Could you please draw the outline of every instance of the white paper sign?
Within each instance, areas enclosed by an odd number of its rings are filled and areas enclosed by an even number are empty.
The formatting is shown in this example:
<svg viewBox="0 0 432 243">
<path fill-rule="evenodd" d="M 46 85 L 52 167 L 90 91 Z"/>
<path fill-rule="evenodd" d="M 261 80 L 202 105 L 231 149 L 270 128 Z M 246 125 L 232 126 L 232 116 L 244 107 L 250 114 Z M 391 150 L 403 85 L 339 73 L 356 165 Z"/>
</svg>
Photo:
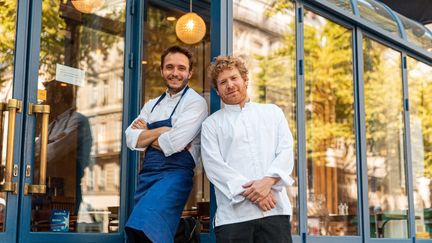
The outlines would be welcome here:
<svg viewBox="0 0 432 243">
<path fill-rule="evenodd" d="M 56 80 L 74 85 L 81 86 L 82 82 L 84 81 L 85 75 L 85 71 L 80 69 L 74 68 L 67 66 L 59 64 L 56 64 Z"/>
</svg>

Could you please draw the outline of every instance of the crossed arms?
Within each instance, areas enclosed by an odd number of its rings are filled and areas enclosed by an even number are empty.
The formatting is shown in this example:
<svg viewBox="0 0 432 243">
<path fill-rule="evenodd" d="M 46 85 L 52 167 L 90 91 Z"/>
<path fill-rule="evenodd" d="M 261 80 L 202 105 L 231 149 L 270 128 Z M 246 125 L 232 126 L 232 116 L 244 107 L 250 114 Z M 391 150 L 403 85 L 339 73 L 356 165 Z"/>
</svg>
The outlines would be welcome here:
<svg viewBox="0 0 432 243">
<path fill-rule="evenodd" d="M 144 148 L 150 146 L 159 150 L 161 150 L 158 140 L 159 136 L 165 132 L 168 132 L 171 128 L 165 126 L 149 130 L 147 126 L 147 124 L 144 119 L 140 118 L 134 121 L 131 126 L 132 129 L 139 129 L 143 130 L 139 135 L 136 145 L 136 147 L 140 148 Z"/>
<path fill-rule="evenodd" d="M 152 103 L 147 103 L 142 110 L 140 114 L 125 131 L 126 137 L 126 142 L 129 148 L 133 150 L 144 151 L 149 146 L 153 147 L 162 151 L 166 157 L 178 152 L 179 152 L 188 147 L 192 140 L 199 134 L 202 122 L 207 116 L 207 104 L 203 98 L 199 97 L 194 99 L 184 100 L 184 108 L 176 110 L 176 118 L 172 128 L 168 127 L 161 127 L 153 129 L 148 129 L 147 122 L 150 118 Z"/>
</svg>

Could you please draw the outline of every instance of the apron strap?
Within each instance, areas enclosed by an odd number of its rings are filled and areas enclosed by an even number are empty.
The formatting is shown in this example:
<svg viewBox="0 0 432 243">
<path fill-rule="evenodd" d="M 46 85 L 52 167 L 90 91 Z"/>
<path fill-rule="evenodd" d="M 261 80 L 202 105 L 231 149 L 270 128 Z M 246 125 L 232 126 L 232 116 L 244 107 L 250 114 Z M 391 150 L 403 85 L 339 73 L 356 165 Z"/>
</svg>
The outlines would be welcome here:
<svg viewBox="0 0 432 243">
<path fill-rule="evenodd" d="M 173 110 L 170 116 L 170 118 L 172 117 L 176 110 L 183 97 L 189 88 L 190 87 L 186 86 L 179 100 Z"/>
<path fill-rule="evenodd" d="M 170 117 L 171 118 L 180 102 L 184 95 L 187 91 L 189 88 L 190 87 L 186 86 L 181 96 L 179 101 L 178 101 L 171 114 Z M 152 113 L 156 106 L 165 98 L 166 94 L 166 92 L 164 92 L 157 101 L 153 107 L 152 106 L 151 113 Z"/>
<path fill-rule="evenodd" d="M 164 98 L 166 96 L 166 92 L 164 92 L 157 101 L 151 110 L 151 114 L 155 108 Z"/>
</svg>

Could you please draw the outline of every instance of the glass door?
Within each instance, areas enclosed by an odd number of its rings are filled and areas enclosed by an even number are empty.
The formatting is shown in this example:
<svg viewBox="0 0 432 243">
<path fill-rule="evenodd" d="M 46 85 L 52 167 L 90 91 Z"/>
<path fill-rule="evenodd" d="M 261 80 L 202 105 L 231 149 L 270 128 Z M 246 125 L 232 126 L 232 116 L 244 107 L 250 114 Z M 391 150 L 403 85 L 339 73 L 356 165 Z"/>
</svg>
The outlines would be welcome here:
<svg viewBox="0 0 432 243">
<path fill-rule="evenodd" d="M 210 40 L 209 21 L 206 17 L 210 15 L 210 6 L 199 8 L 195 5 L 193 9 L 202 17 L 206 23 L 207 31 L 203 39 L 199 42 L 192 45 L 187 45 L 177 38 L 175 30 L 176 22 L 185 12 L 188 7 L 188 5 L 176 6 L 176 1 L 148 1 L 145 10 L 145 16 L 143 24 L 142 51 L 142 74 L 141 87 L 142 101 L 141 108 L 148 101 L 158 96 L 164 92 L 166 88 L 162 81 L 160 71 L 160 56 L 164 49 L 170 46 L 175 45 L 183 46 L 190 49 L 194 56 L 195 63 L 193 69 L 193 74 L 188 83 L 189 86 L 205 98 L 208 104 L 210 97 L 210 81 L 207 77 L 206 67 L 207 69 L 210 59 Z M 211 225 L 210 218 L 210 186 L 202 166 L 197 166 L 193 180 L 194 185 L 187 202 L 182 213 L 182 218 L 192 217 L 200 221 L 200 229 L 202 242 L 208 239 Z M 140 160 L 138 164 L 142 163 L 144 153 L 140 153 Z"/>
<path fill-rule="evenodd" d="M 20 167 L 21 155 L 19 152 L 21 149 L 21 134 L 23 122 L 22 103 L 24 91 L 25 69 L 25 65 L 20 65 L 25 63 L 26 53 L 25 48 L 26 38 L 25 34 L 18 40 L 17 36 L 24 32 L 23 24 L 28 20 L 26 14 L 22 6 L 18 6 L 18 1 L 14 0 L 0 0 L 0 108 L 0 242 L 16 242 L 16 230 L 18 215 L 18 178 Z M 20 1 L 19 4 L 26 5 L 26 1 Z"/>
<path fill-rule="evenodd" d="M 413 172 L 413 188 L 415 219 L 415 229 L 416 241 L 424 240 L 429 242 L 432 238 L 432 205 L 431 201 L 432 161 L 432 136 L 430 136 L 432 127 L 432 120 L 430 119 L 432 112 L 432 107 L 431 96 L 427 94 L 432 90 L 432 66 L 426 64 L 412 57 L 407 57 L 408 79 L 408 87 L 410 118 L 411 155 Z"/>
<path fill-rule="evenodd" d="M 74 241 L 111 242 L 121 242 L 125 240 L 119 226 L 125 216 L 119 213 L 121 198 L 120 191 L 121 151 L 123 107 L 124 60 L 126 0 L 98 1 L 64 0 L 44 0 L 32 2 L 29 11 L 31 19 L 29 27 L 29 53 L 27 71 L 25 113 L 24 141 L 20 195 L 21 196 L 19 225 L 18 242 L 70 242 Z"/>
<path fill-rule="evenodd" d="M 389 239 L 393 242 L 411 242 L 409 228 L 409 219 L 407 178 L 407 165 L 405 145 L 405 127 L 402 71 L 401 67 L 402 61 L 401 53 L 366 36 L 363 40 L 364 80 L 364 100 L 366 139 L 366 153 L 368 193 L 368 208 L 370 235 L 364 237 L 371 237 L 366 242 L 378 242 L 383 239 Z"/>
<path fill-rule="evenodd" d="M 354 98 L 355 94 L 353 78 L 353 54 L 352 47 L 353 30 L 348 28 L 314 12 L 306 9 L 304 16 L 305 95 L 305 104 L 307 180 L 307 229 L 308 239 L 315 241 L 319 239 L 335 242 L 348 242 L 348 236 L 351 242 L 361 242 L 359 222 L 359 194 L 358 183 L 356 134 L 355 127 L 355 112 Z"/>
</svg>

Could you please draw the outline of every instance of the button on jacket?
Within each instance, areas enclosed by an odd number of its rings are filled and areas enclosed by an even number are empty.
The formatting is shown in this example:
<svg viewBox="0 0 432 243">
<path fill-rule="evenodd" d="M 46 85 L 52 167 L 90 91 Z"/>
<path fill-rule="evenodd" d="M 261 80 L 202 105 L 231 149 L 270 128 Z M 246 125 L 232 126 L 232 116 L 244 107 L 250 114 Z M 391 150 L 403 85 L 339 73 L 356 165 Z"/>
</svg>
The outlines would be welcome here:
<svg viewBox="0 0 432 243">
<path fill-rule="evenodd" d="M 292 215 L 292 209 L 285 187 L 292 184 L 293 180 L 290 176 L 293 169 L 293 139 L 285 117 L 281 109 L 274 104 L 260 104 L 249 102 L 242 108 L 238 105 L 226 105 L 205 120 L 202 126 L 201 137 L 202 155 L 204 167 L 209 180 L 214 183 L 217 203 L 217 208 L 215 226 L 246 221 L 274 215 Z M 253 180 L 261 179 L 266 176 L 281 178 L 272 188 L 277 201 L 275 209 L 265 212 L 240 194 L 245 191 L 242 185 Z"/>
<path fill-rule="evenodd" d="M 190 88 L 188 91 L 180 102 L 176 112 L 172 115 L 172 124 L 173 126 L 171 130 L 160 135 L 158 139 L 159 145 L 165 156 L 169 156 L 173 154 L 181 151 L 192 141 L 189 151 L 194 159 L 195 163 L 198 164 L 200 149 L 200 138 L 199 134 L 202 121 L 207 117 L 208 113 L 207 104 L 204 98 L 195 91 Z M 135 120 L 142 118 L 146 123 L 151 123 L 169 118 L 175 106 L 180 99 L 183 92 L 183 90 L 171 96 L 167 93 L 164 99 L 154 108 L 153 112 L 150 111 L 160 97 L 160 96 L 150 100 L 145 104 L 140 114 Z M 127 146 L 132 150 L 145 151 L 147 148 L 137 148 L 136 146 L 140 133 L 144 130 L 140 129 L 131 129 L 133 123 L 125 130 Z"/>
</svg>

